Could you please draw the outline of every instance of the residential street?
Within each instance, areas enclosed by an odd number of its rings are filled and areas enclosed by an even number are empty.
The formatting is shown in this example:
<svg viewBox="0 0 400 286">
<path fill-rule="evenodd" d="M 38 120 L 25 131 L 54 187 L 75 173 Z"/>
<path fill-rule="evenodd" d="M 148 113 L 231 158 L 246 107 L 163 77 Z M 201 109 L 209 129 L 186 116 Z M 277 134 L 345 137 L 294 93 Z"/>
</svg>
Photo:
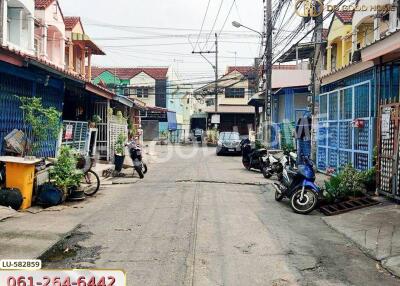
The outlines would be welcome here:
<svg viewBox="0 0 400 286">
<path fill-rule="evenodd" d="M 246 171 L 242 166 L 240 157 L 216 157 L 214 148 L 162 146 L 157 148 L 158 157 L 151 162 L 149 171 L 144 180 L 132 185 L 108 186 L 100 191 L 99 197 L 90 201 L 89 205 L 101 202 L 100 206 L 88 207 L 81 224 L 58 249 L 47 257 L 46 268 L 69 268 L 73 267 L 125 269 L 129 285 L 325 285 L 399 285 L 400 281 L 387 273 L 373 260 L 369 258 L 340 234 L 328 227 L 321 219 L 321 214 L 315 210 L 312 215 L 304 216 L 294 214 L 287 203 L 276 203 L 271 188 L 261 185 L 267 183 L 260 173 Z"/>
</svg>

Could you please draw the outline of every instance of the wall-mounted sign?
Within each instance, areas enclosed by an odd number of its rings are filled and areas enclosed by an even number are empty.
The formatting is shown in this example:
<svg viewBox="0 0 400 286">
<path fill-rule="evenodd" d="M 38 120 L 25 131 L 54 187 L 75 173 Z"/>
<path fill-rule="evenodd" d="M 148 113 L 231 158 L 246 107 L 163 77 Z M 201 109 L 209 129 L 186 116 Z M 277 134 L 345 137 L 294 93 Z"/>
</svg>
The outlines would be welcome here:
<svg viewBox="0 0 400 286">
<path fill-rule="evenodd" d="M 72 140 L 73 138 L 73 125 L 66 125 L 64 139 L 67 140 Z"/>
<path fill-rule="evenodd" d="M 381 130 L 382 135 L 382 139 L 390 139 L 390 130 L 391 112 L 391 108 L 385 108 L 382 113 Z"/>
<path fill-rule="evenodd" d="M 211 118 L 211 124 L 220 124 L 220 114 L 213 114 Z"/>
</svg>

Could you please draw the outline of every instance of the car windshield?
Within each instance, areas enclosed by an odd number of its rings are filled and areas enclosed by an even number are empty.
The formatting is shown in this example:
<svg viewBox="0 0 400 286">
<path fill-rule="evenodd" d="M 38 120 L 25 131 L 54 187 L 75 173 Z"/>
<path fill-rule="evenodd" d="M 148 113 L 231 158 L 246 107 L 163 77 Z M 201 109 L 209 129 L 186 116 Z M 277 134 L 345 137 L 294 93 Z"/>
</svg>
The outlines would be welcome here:
<svg viewBox="0 0 400 286">
<path fill-rule="evenodd" d="M 224 133 L 220 133 L 220 139 L 223 140 L 240 140 L 240 138 L 239 133 L 235 132 L 222 132 Z"/>
</svg>

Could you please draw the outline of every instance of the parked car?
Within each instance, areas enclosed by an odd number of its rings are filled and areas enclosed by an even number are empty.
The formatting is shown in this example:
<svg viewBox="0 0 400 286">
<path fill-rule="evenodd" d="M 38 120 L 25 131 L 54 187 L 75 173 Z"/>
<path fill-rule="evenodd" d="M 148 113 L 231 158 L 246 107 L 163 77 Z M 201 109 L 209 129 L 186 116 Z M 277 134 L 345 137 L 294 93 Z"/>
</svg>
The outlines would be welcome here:
<svg viewBox="0 0 400 286">
<path fill-rule="evenodd" d="M 240 146 L 241 141 L 240 136 L 238 132 L 220 132 L 219 137 L 218 144 L 216 150 L 216 154 L 219 155 L 230 153 L 233 153 L 237 154 L 241 153 L 241 144 Z"/>
</svg>

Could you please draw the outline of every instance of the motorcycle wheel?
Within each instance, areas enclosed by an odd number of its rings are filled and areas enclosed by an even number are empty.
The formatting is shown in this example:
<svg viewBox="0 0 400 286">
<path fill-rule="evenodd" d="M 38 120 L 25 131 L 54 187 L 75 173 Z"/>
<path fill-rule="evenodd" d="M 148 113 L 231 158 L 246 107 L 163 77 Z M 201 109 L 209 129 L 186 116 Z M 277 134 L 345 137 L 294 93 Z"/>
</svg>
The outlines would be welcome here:
<svg viewBox="0 0 400 286">
<path fill-rule="evenodd" d="M 275 191 L 275 200 L 279 202 L 283 200 L 282 199 L 284 198 L 284 195 L 283 194 L 278 192 L 279 191 Z"/>
<path fill-rule="evenodd" d="M 300 187 L 299 189 L 295 191 L 291 198 L 291 207 L 295 213 L 302 214 L 307 214 L 311 212 L 316 208 L 318 201 L 317 195 L 316 195 L 314 191 L 308 188 L 305 188 L 304 193 L 303 199 L 302 200 L 300 199 L 302 190 Z"/>
<path fill-rule="evenodd" d="M 263 173 L 264 178 L 268 179 L 272 177 L 272 173 L 269 171 L 268 170 L 267 166 L 266 168 L 265 166 L 262 170 L 262 175 Z"/>
<path fill-rule="evenodd" d="M 144 162 L 143 165 L 143 174 L 146 174 L 148 170 L 148 168 L 146 164 Z"/>
<path fill-rule="evenodd" d="M 144 177 L 142 169 L 143 168 L 137 167 L 136 166 L 134 167 L 140 178 L 141 179 L 145 178 Z"/>
</svg>

